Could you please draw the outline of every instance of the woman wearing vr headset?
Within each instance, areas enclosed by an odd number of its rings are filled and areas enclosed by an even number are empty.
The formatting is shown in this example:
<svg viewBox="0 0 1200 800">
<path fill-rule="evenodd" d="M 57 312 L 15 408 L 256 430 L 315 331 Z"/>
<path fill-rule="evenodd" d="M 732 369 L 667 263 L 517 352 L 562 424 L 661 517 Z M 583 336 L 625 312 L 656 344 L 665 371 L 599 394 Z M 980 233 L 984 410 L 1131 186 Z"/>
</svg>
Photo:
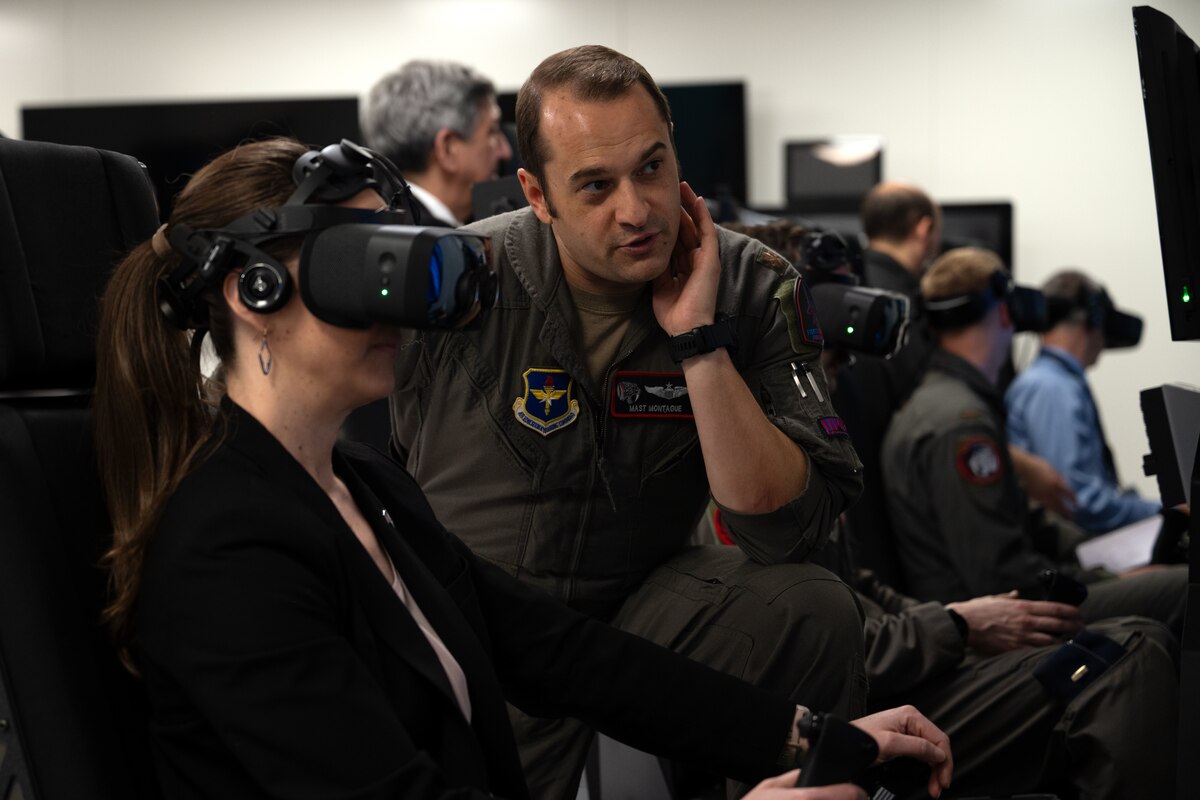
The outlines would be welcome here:
<svg viewBox="0 0 1200 800">
<path fill-rule="evenodd" d="M 159 780 L 168 797 L 527 797 L 504 700 L 534 714 L 578 716 L 620 740 L 669 757 L 697 760 L 741 779 L 757 780 L 791 766 L 807 743 L 793 724 L 805 709 L 588 619 L 475 557 L 436 521 L 419 487 L 399 465 L 367 447 L 337 444 L 339 427 L 350 410 L 390 393 L 398 328 L 327 321 L 347 312 L 335 286 L 319 286 L 321 231 L 349 222 L 376 226 L 397 221 L 380 195 L 394 199 L 404 184 L 370 153 L 346 142 L 315 154 L 289 139 L 242 145 L 198 171 L 177 199 L 170 221 L 119 264 L 102 301 L 95 430 L 114 524 L 114 546 L 108 555 L 113 598 L 107 613 L 129 667 L 144 677 L 150 699 L 151 735 Z M 933 765 L 929 788 L 936 794 L 949 783 L 951 764 L 946 737 L 910 707 L 856 721 L 877 740 L 882 757 L 913 756 Z M 793 790 L 793 771 L 762 782 L 749 797 L 865 798 L 856 785 Z M 208 378 L 201 373 L 200 342 L 209 339 L 220 363 Z M 462 323 L 461 314 L 440 317 L 442 324 Z"/>
</svg>

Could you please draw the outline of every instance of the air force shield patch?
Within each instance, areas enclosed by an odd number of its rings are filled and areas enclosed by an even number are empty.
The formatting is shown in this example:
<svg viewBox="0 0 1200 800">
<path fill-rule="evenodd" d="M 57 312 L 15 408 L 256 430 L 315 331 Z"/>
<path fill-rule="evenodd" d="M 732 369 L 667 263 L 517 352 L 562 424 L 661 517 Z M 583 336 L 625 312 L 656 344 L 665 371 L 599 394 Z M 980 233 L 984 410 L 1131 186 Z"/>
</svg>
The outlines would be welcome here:
<svg viewBox="0 0 1200 800">
<path fill-rule="evenodd" d="M 525 393 L 516 399 L 512 409 L 518 422 L 544 436 L 571 425 L 579 417 L 579 401 L 573 398 L 573 381 L 563 369 L 530 368 L 523 373 Z"/>
</svg>

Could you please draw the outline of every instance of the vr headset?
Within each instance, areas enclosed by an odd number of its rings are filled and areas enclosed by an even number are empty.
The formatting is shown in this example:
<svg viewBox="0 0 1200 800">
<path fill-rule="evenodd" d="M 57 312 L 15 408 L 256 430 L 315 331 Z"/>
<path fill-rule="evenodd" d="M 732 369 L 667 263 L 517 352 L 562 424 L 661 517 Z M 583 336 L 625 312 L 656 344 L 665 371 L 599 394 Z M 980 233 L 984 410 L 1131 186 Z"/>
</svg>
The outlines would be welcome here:
<svg viewBox="0 0 1200 800">
<path fill-rule="evenodd" d="M 1010 275 L 1002 270 L 996 270 L 991 274 L 988 285 L 983 291 L 924 301 L 923 307 L 931 327 L 940 330 L 950 330 L 967 326 L 980 320 L 993 308 L 1003 301 L 1007 306 L 1015 331 L 1043 331 L 1047 329 L 1047 300 L 1040 290 L 1015 285 Z"/>
<path fill-rule="evenodd" d="M 838 269 L 848 267 L 849 250 L 841 236 L 834 231 L 813 231 L 806 235 L 802 243 L 806 268 L 803 274 L 822 325 L 826 346 L 844 348 L 855 353 L 887 358 L 898 352 L 905 344 L 910 318 L 909 299 L 901 293 L 860 286 L 858 277 Z"/>
<path fill-rule="evenodd" d="M 1104 348 L 1111 349 L 1133 347 L 1139 344 L 1143 329 L 1143 320 L 1138 316 L 1116 309 L 1105 289 L 1094 290 L 1082 285 L 1079 291 L 1073 298 L 1047 297 L 1049 329 L 1075 315 L 1081 315 L 1088 329 L 1099 329 L 1103 330 Z"/>
<path fill-rule="evenodd" d="M 298 281 L 302 300 L 315 317 L 339 327 L 364 328 L 377 323 L 413 328 L 454 328 L 482 315 L 495 304 L 498 284 L 492 268 L 488 238 L 447 229 L 414 227 L 418 217 L 401 174 L 385 157 L 345 139 L 320 151 L 310 151 L 296 160 L 292 175 L 297 187 L 283 206 L 256 210 L 219 229 L 194 229 L 181 222 L 171 227 L 168 239 L 173 249 L 183 256 L 183 262 L 159 281 L 160 309 L 180 329 L 202 329 L 208 326 L 208 306 L 202 294 L 239 267 L 238 293 L 241 303 L 259 313 L 271 313 L 284 307 L 292 292 L 292 280 L 284 264 L 260 248 L 285 237 L 302 237 Z M 376 189 L 388 202 L 387 210 L 373 211 L 329 205 L 349 199 L 365 189 Z"/>
</svg>

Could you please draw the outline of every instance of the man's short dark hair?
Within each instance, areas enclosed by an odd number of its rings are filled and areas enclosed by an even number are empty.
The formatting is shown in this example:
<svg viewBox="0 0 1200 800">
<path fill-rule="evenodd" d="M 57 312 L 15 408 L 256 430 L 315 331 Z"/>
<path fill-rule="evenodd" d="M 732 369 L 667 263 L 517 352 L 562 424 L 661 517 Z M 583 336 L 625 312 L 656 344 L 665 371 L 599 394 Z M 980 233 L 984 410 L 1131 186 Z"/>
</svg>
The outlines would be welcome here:
<svg viewBox="0 0 1200 800">
<path fill-rule="evenodd" d="M 392 160 L 402 172 L 419 172 L 427 169 L 437 133 L 447 127 L 464 138 L 470 137 L 487 102 L 495 96 L 495 88 L 491 81 L 467 66 L 453 62 L 414 60 L 383 77 L 370 90 L 361 114 L 361 125 L 367 145 Z"/>
<path fill-rule="evenodd" d="M 673 126 L 668 101 L 656 83 L 642 65 L 625 55 L 601 45 L 586 45 L 562 51 L 546 58 L 534 70 L 519 90 L 516 107 L 518 148 L 525 169 L 542 181 L 546 156 L 543 143 L 538 138 L 543 95 L 546 91 L 565 86 L 569 88 L 575 98 L 584 101 L 606 101 L 618 98 L 640 84 L 648 93 L 670 133 L 674 151 Z"/>
<path fill-rule="evenodd" d="M 901 242 L 911 235 L 920 220 L 925 217 L 935 218 L 937 209 L 930 197 L 916 187 L 892 183 L 881 183 L 872 188 L 864 199 L 861 211 L 861 218 L 864 232 L 868 239 L 892 242 Z"/>
<path fill-rule="evenodd" d="M 1048 298 L 1059 298 L 1074 301 L 1083 296 L 1085 292 L 1099 292 L 1103 287 L 1081 271 L 1073 269 L 1063 269 L 1051 276 L 1042 287 L 1042 292 Z"/>
</svg>

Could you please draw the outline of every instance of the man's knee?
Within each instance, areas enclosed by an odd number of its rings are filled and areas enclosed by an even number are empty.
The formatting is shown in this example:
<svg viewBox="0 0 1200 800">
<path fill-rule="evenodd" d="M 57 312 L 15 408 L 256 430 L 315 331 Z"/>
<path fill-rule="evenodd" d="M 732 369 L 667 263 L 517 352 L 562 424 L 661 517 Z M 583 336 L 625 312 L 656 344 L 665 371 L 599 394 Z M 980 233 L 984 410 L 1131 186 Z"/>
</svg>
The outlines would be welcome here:
<svg viewBox="0 0 1200 800">
<path fill-rule="evenodd" d="M 766 566 L 743 585 L 745 593 L 756 597 L 763 611 L 755 636 L 758 652 L 753 665 L 759 673 L 753 681 L 792 692 L 798 701 L 808 703 L 825 710 L 856 715 L 865 709 L 866 680 L 864 662 L 863 618 L 860 606 L 852 590 L 829 572 L 812 564 Z"/>
</svg>

